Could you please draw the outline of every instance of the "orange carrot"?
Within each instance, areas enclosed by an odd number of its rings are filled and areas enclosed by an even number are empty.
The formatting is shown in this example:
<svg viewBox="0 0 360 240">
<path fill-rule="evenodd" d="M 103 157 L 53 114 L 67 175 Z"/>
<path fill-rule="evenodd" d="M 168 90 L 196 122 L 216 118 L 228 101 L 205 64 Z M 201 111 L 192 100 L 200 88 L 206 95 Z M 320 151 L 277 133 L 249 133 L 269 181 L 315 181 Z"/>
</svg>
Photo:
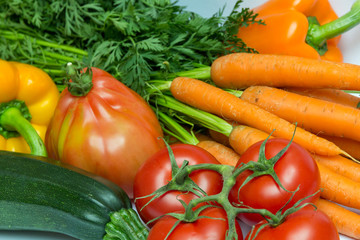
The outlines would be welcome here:
<svg viewBox="0 0 360 240">
<path fill-rule="evenodd" d="M 355 181 L 360 182 L 360 164 L 354 162 L 347 158 L 345 158 L 339 155 L 330 157 L 317 155 L 313 154 L 313 158 L 315 159 L 317 163 L 322 165 L 338 173 Z"/>
<path fill-rule="evenodd" d="M 351 208 L 360 209 L 360 183 L 353 180 L 337 173 L 329 168 L 321 164 L 318 164 L 321 179 L 321 183 L 320 187 L 324 190 L 321 193 L 321 197 L 323 198 L 340 204 Z"/>
<path fill-rule="evenodd" d="M 178 77 L 173 80 L 171 84 L 170 90 L 173 96 L 180 101 L 207 112 L 209 112 L 227 119 L 231 119 L 245 125 L 253 127 L 266 132 L 270 133 L 274 130 L 273 136 L 282 137 L 287 139 L 291 139 L 295 130 L 295 126 L 287 121 L 255 105 L 242 100 L 235 96 L 221 89 L 199 80 L 183 77 Z M 330 155 L 346 154 L 334 144 L 307 131 L 298 127 L 295 132 L 294 141 L 310 151 L 318 154 L 332 156 Z"/>
<path fill-rule="evenodd" d="M 229 141 L 229 137 L 226 135 L 222 133 L 218 132 L 214 130 L 209 129 L 209 134 L 211 138 L 217 142 L 218 142 L 226 146 L 230 146 Z"/>
<path fill-rule="evenodd" d="M 356 159 L 359 159 L 360 161 L 360 141 L 358 141 L 350 139 L 343 137 L 330 136 L 322 134 L 317 135 L 328 140 L 332 142 L 338 146 L 340 148 Z"/>
<path fill-rule="evenodd" d="M 272 87 L 262 86 L 253 86 L 246 89 L 241 96 L 241 99 L 248 102 L 256 105 L 290 122 L 297 122 L 299 127 L 301 127 L 315 134 L 322 133 L 327 135 L 340 136 L 360 141 L 360 110 L 347 106 L 309 97 L 296 94 Z"/>
<path fill-rule="evenodd" d="M 240 126 L 235 127 L 229 136 L 229 142 L 231 146 L 235 151 L 241 155 L 246 151 L 249 147 L 257 142 L 264 140 L 269 136 L 269 134 L 254 128 L 242 125 L 238 125 Z"/>
<path fill-rule="evenodd" d="M 328 215 L 335 225 L 339 233 L 355 239 L 360 239 L 360 215 L 345 208 L 339 205 L 321 198 L 317 201 L 316 205 L 318 209 Z"/>
<path fill-rule="evenodd" d="M 323 89 L 319 89 L 297 88 L 285 88 L 284 90 L 302 95 L 307 96 L 332 102 L 348 106 L 355 108 L 359 108 L 360 106 L 360 97 L 353 95 L 342 90 L 336 89 L 329 89 L 331 88 Z"/>
<path fill-rule="evenodd" d="M 240 157 L 240 155 L 236 153 L 233 149 L 227 147 L 215 141 L 207 140 L 203 140 L 205 141 L 201 141 L 196 145 L 208 151 L 209 152 L 222 164 L 228 165 L 235 166 L 238 161 Z"/>
<path fill-rule="evenodd" d="M 234 53 L 217 58 L 213 63 L 211 67 L 211 78 L 217 86 L 225 88 L 232 88 L 239 89 L 255 85 L 263 85 L 277 87 L 294 87 L 317 88 L 329 88 L 353 90 L 360 90 L 360 66 L 348 63 L 336 63 L 331 61 L 321 60 L 317 60 L 292 56 L 280 55 L 273 55 L 246 53 Z"/>
</svg>

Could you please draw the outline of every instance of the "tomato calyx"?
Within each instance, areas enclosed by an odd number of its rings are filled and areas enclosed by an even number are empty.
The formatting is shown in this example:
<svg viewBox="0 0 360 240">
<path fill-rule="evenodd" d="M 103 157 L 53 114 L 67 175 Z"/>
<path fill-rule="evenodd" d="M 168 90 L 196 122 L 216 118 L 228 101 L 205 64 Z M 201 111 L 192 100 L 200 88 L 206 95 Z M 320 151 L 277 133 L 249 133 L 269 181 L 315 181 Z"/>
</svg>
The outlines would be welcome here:
<svg viewBox="0 0 360 240">
<path fill-rule="evenodd" d="M 141 209 L 143 209 L 153 201 L 157 198 L 169 191 L 177 190 L 183 192 L 190 192 L 194 194 L 199 197 L 206 196 L 206 192 L 197 185 L 189 176 L 190 173 L 189 168 L 189 162 L 185 159 L 180 167 L 176 163 L 175 157 L 168 143 L 164 140 L 166 146 L 169 154 L 171 165 L 171 171 L 172 177 L 170 181 L 165 185 L 148 195 L 136 198 L 135 200 L 145 198 L 152 197 Z"/>
<path fill-rule="evenodd" d="M 247 177 L 240 187 L 238 191 L 238 195 L 239 193 L 241 188 L 244 186 L 253 179 L 260 176 L 266 175 L 270 175 L 279 186 L 283 189 L 288 192 L 292 192 L 288 190 L 282 185 L 282 184 L 275 171 L 274 167 L 278 160 L 283 156 L 290 146 L 292 144 L 295 133 L 295 130 L 292 137 L 292 138 L 286 146 L 273 157 L 269 159 L 266 158 L 265 154 L 265 150 L 266 144 L 270 137 L 272 133 L 263 141 L 260 147 L 259 152 L 259 157 L 257 162 L 252 161 L 248 163 L 253 172 L 250 176 Z"/>
<path fill-rule="evenodd" d="M 264 218 L 266 222 L 266 223 L 262 224 L 256 231 L 254 229 L 256 228 L 255 224 L 249 232 L 249 240 L 255 240 L 257 236 L 261 230 L 268 226 L 274 228 L 280 225 L 285 221 L 288 216 L 298 211 L 306 206 L 310 205 L 317 209 L 316 205 L 310 202 L 304 203 L 303 202 L 307 199 L 314 196 L 314 195 L 318 194 L 318 191 L 304 198 L 299 200 L 291 207 L 284 211 L 283 210 L 289 203 L 299 189 L 299 187 L 294 191 L 293 191 L 292 195 L 286 204 L 273 215 L 269 218 Z"/>
<path fill-rule="evenodd" d="M 85 96 L 89 93 L 93 86 L 92 77 L 92 72 L 91 68 L 87 68 L 85 72 L 81 71 L 81 72 L 77 71 L 71 62 L 69 62 L 66 67 L 66 71 L 68 78 L 66 81 L 66 84 L 68 87 L 69 92 L 74 96 L 79 96 L 77 97 Z"/>
</svg>

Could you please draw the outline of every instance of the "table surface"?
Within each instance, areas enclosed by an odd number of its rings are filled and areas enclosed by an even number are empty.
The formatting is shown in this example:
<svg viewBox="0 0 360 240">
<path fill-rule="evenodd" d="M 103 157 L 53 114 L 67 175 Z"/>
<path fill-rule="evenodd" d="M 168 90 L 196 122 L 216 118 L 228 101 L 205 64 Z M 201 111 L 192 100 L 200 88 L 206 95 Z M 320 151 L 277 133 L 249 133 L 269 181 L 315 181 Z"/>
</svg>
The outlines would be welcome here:
<svg viewBox="0 0 360 240">
<path fill-rule="evenodd" d="M 233 7 L 236 0 L 179 0 L 178 5 L 187 6 L 187 10 L 196 12 L 205 17 L 209 17 L 216 13 L 220 8 L 224 7 L 224 14 L 229 14 Z M 344 62 L 358 64 L 360 64 L 360 25 L 343 34 L 339 45 L 344 55 Z M 5 240 L 73 240 L 75 239 L 61 234 L 44 232 L 26 231 L 0 231 L 0 239 Z M 347 12 L 355 1 L 356 0 L 329 0 L 337 14 L 340 16 Z M 241 6 L 252 8 L 266 1 L 267 0 L 244 0 Z M 347 240 L 352 239 L 341 235 L 340 240 Z M 248 231 L 248 226 L 242 226 L 244 233 Z"/>
</svg>

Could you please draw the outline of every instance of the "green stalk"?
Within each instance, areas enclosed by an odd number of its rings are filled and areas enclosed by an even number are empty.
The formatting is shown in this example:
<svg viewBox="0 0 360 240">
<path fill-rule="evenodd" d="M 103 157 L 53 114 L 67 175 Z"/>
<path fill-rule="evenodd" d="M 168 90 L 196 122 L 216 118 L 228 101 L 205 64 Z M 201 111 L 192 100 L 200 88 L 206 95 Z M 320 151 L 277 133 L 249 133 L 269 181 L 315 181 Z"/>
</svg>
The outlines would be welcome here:
<svg viewBox="0 0 360 240">
<path fill-rule="evenodd" d="M 352 6 L 350 11 L 344 15 L 333 21 L 326 24 L 320 26 L 314 18 L 309 18 L 309 28 L 306 40 L 307 43 L 312 46 L 319 51 L 323 47 L 327 40 L 335 37 L 351 29 L 360 23 L 360 0 L 357 0 Z M 326 50 L 322 49 L 324 54 Z"/>
<path fill-rule="evenodd" d="M 162 122 L 165 126 L 164 128 L 163 126 L 163 131 L 168 134 L 176 138 L 183 143 L 187 144 L 196 145 L 200 142 L 199 141 L 194 134 L 193 134 L 188 131 L 176 121 L 172 118 L 166 114 L 160 111 L 157 111 L 157 115 L 161 123 Z"/>
<path fill-rule="evenodd" d="M 25 140 L 29 146 L 32 154 L 35 155 L 47 157 L 47 152 L 45 146 L 42 140 L 27 118 L 24 115 L 20 109 L 16 106 L 14 106 L 19 104 L 13 104 L 15 105 L 10 104 L 6 106 L 2 103 L 0 114 L 0 126 L 2 131 L 0 133 L 7 138 L 13 136 L 17 136 L 10 133 L 11 131 L 15 131 L 21 135 Z"/>
<path fill-rule="evenodd" d="M 0 30 L 0 34 L 4 37 L 11 40 L 23 40 L 27 38 L 31 39 L 33 43 L 35 43 L 41 46 L 48 47 L 65 50 L 65 51 L 73 53 L 84 56 L 88 56 L 88 52 L 77 48 L 66 45 L 59 44 L 46 41 L 35 38 L 31 36 L 16 32 L 4 30 Z"/>
<path fill-rule="evenodd" d="M 155 72 L 151 74 L 151 79 L 173 79 L 177 77 L 186 77 L 195 78 L 201 80 L 207 80 L 211 78 L 211 71 L 210 73 L 211 68 L 210 66 L 200 65 L 193 64 L 195 65 L 195 68 L 190 70 L 177 72 L 173 73 L 167 73 Z"/>
<path fill-rule="evenodd" d="M 47 51 L 43 51 L 43 53 L 46 57 L 50 57 L 51 58 L 60 60 L 68 62 L 75 62 L 76 60 L 75 58 L 71 57 L 56 53 Z"/>
<path fill-rule="evenodd" d="M 224 120 L 210 113 L 192 107 L 182 103 L 171 97 L 164 95 L 160 95 L 151 100 L 156 105 L 160 105 L 167 108 L 171 109 L 186 115 L 199 122 L 201 126 L 208 128 L 221 133 L 227 136 L 229 136 L 233 128 L 233 126 Z"/>
</svg>

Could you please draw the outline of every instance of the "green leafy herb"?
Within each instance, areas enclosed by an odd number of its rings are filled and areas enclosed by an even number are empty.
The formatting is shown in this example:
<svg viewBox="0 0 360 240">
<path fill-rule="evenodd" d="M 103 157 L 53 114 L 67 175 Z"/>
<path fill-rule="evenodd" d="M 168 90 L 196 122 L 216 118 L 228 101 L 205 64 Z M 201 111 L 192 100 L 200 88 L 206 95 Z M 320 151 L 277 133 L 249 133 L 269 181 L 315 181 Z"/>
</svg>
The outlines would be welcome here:
<svg viewBox="0 0 360 240">
<path fill-rule="evenodd" d="M 0 58 L 30 63 L 43 68 L 60 84 L 65 74 L 66 63 L 71 61 L 86 66 L 96 66 L 109 72 L 124 83 L 142 95 L 144 94 L 146 83 L 154 72 L 169 73 L 188 70 L 194 67 L 194 64 L 210 65 L 215 58 L 230 51 L 241 52 L 256 52 L 235 36 L 239 26 L 262 22 L 255 19 L 257 15 L 248 9 L 240 9 L 241 0 L 236 3 L 234 9 L 228 17 L 223 17 L 223 9 L 206 19 L 195 13 L 186 10 L 175 2 L 168 0 L 96 0 L 91 3 L 84 0 L 24 0 L 0 0 Z"/>
</svg>

